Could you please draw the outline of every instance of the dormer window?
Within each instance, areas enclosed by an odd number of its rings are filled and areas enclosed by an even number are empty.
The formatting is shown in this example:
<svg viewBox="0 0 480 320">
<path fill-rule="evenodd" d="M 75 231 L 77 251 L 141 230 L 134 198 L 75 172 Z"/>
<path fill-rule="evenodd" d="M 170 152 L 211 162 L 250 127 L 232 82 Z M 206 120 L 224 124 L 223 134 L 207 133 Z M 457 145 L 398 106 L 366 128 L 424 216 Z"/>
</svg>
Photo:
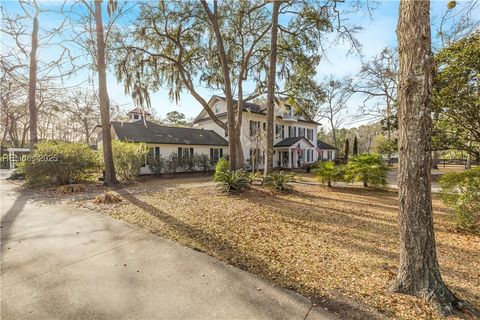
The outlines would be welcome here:
<svg viewBox="0 0 480 320">
<path fill-rule="evenodd" d="M 221 113 L 220 112 L 221 108 L 220 104 L 218 104 L 214 106 L 214 110 L 215 114 Z"/>
</svg>

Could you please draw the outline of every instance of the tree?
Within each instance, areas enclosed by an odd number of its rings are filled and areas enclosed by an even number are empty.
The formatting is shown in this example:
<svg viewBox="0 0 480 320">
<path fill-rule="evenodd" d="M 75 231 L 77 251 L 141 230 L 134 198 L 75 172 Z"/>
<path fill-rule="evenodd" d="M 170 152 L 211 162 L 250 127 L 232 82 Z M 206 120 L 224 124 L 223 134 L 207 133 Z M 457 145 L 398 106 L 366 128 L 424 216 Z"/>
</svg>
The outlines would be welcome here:
<svg viewBox="0 0 480 320">
<path fill-rule="evenodd" d="M 357 154 L 358 156 L 358 140 L 356 134 L 354 138 L 353 148 L 352 155 L 356 156 Z"/>
<path fill-rule="evenodd" d="M 325 97 L 325 103 L 319 108 L 317 116 L 321 119 L 327 119 L 330 125 L 334 146 L 338 147 L 337 135 L 336 133 L 339 127 L 343 122 L 345 120 L 342 114 L 348 109 L 347 103 L 352 94 L 346 90 L 346 85 L 349 81 L 348 79 L 338 80 L 333 77 L 331 74 L 329 77 L 324 79 L 322 87 Z"/>
<path fill-rule="evenodd" d="M 67 100 L 61 111 L 66 113 L 68 115 L 70 126 L 74 125 L 78 126 L 78 130 L 82 133 L 84 142 L 88 144 L 91 143 L 91 134 L 94 126 L 98 124 L 98 120 L 100 117 L 100 113 L 98 109 L 98 98 L 96 93 L 88 91 L 84 89 L 85 90 L 77 90 L 72 93 Z"/>
<path fill-rule="evenodd" d="M 96 31 L 96 64 L 98 76 L 100 113 L 101 117 L 103 154 L 105 171 L 104 180 L 104 184 L 107 186 L 118 184 L 118 181 L 116 177 L 113 156 L 110 123 L 110 103 L 108 93 L 106 75 L 105 48 L 105 39 L 103 27 L 102 12 L 102 4 L 103 0 L 95 0 L 94 12 L 93 13 L 95 19 Z M 115 10 L 116 3 L 111 1 L 108 4 L 110 12 Z M 90 6 L 88 10 L 92 10 Z"/>
<path fill-rule="evenodd" d="M 335 166 L 336 165 L 332 162 L 325 162 L 323 161 L 319 163 L 318 168 L 315 170 L 315 174 L 318 180 L 322 183 L 327 183 L 328 188 L 332 187 L 332 182 L 336 182 L 342 179 L 343 177 L 343 168 Z"/>
<path fill-rule="evenodd" d="M 184 114 L 177 111 L 170 111 L 172 112 L 168 112 L 166 115 L 165 121 L 167 125 L 172 126 L 186 126 L 187 123 L 185 119 L 186 119 L 185 115 Z"/>
<path fill-rule="evenodd" d="M 392 291 L 422 297 L 435 305 L 442 314 L 451 314 L 459 301 L 443 282 L 437 260 L 432 210 L 430 164 L 431 158 L 430 150 L 431 122 L 430 98 L 434 67 L 431 49 L 430 14 L 430 2 L 401 0 L 400 5 L 397 32 L 400 57 L 398 102 L 399 126 L 399 164 L 398 175 L 400 242 L 400 263 L 396 279 L 392 287 Z"/>
<path fill-rule="evenodd" d="M 345 157 L 348 161 L 349 150 L 350 150 L 349 144 L 349 140 L 348 137 L 345 141 L 345 147 L 344 149 Z"/>
<path fill-rule="evenodd" d="M 278 17 L 279 15 L 280 1 L 273 1 L 272 20 L 272 25 L 270 51 L 270 57 L 268 75 L 267 102 L 266 106 L 267 110 L 266 131 L 266 153 L 264 171 L 265 178 L 273 169 L 273 154 L 274 132 L 275 102 L 275 86 L 276 76 L 277 54 Z"/>
<path fill-rule="evenodd" d="M 53 93 L 59 94 L 61 85 L 56 81 L 66 79 L 73 71 L 68 70 L 70 54 L 68 48 L 64 47 L 64 42 L 59 36 L 64 30 L 64 20 L 52 27 L 39 26 L 38 16 L 42 13 L 56 11 L 50 8 L 40 7 L 36 0 L 29 2 L 21 0 L 16 3 L 11 3 L 12 8 L 18 4 L 18 11 L 13 14 L 9 14 L 6 8 L 2 6 L 2 27 L 1 48 L 2 52 L 0 60 L 2 89 L 13 90 L 14 94 L 6 93 L 2 96 L 2 109 L 6 108 L 2 118 L 3 137 L 10 135 L 10 141 L 23 146 L 27 139 L 27 133 L 29 133 L 30 146 L 33 147 L 38 141 L 39 129 L 41 120 L 39 116 L 44 110 L 48 114 L 49 102 L 57 100 Z M 42 54 L 41 49 L 56 47 L 47 54 Z M 25 102 L 27 113 L 18 107 Z"/>
<path fill-rule="evenodd" d="M 433 87 L 432 106 L 434 118 L 433 137 L 434 149 L 454 149 L 465 150 L 471 155 L 477 155 L 480 144 L 480 85 L 478 79 L 480 72 L 480 31 L 457 42 L 453 43 L 439 52 L 435 57 L 436 70 Z"/>
<path fill-rule="evenodd" d="M 30 136 L 30 145 L 32 149 L 38 141 L 37 128 L 37 108 L 35 99 L 36 97 L 37 73 L 37 60 L 38 38 L 38 28 L 39 30 L 38 21 L 39 9 L 35 0 L 34 2 L 35 12 L 33 18 L 33 27 L 31 35 L 31 45 L 30 58 L 29 71 L 28 94 L 29 124 Z"/>
<path fill-rule="evenodd" d="M 355 82 L 351 81 L 348 89 L 350 92 L 363 95 L 365 97 L 359 113 L 364 117 L 376 120 L 381 120 L 382 126 L 387 134 L 387 139 L 393 139 L 392 135 L 396 128 L 396 110 L 397 88 L 398 62 L 398 54 L 396 49 L 390 48 L 384 48 L 380 54 L 376 56 L 370 61 L 363 64 Z M 391 154 L 388 154 L 388 159 L 390 164 Z"/>
</svg>

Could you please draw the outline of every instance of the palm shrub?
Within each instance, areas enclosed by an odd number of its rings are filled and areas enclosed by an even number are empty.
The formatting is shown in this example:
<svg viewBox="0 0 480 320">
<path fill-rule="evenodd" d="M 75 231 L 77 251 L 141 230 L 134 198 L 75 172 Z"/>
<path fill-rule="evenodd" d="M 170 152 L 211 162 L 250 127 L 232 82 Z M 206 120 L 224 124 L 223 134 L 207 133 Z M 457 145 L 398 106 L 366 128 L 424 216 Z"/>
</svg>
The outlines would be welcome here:
<svg viewBox="0 0 480 320">
<path fill-rule="evenodd" d="M 251 173 L 253 172 L 251 172 L 247 174 L 247 178 L 248 178 L 250 184 L 261 184 L 263 182 L 263 178 L 261 174 L 257 172 Z"/>
<path fill-rule="evenodd" d="M 215 181 L 219 182 L 219 186 L 223 191 L 230 192 L 240 192 L 249 187 L 249 180 L 246 173 L 244 171 L 240 170 L 233 171 L 229 170 L 224 171 L 220 171 L 216 172 L 216 179 Z"/>
<path fill-rule="evenodd" d="M 441 192 L 442 199 L 447 206 L 451 208 L 455 216 L 457 228 L 463 231 L 471 231 L 475 232 L 480 230 L 480 166 L 472 169 L 461 172 L 454 172 L 445 174 L 440 178 Z"/>
<path fill-rule="evenodd" d="M 87 144 L 47 141 L 38 143 L 26 162 L 22 165 L 27 184 L 34 186 L 59 185 L 83 182 L 92 178 L 92 174 L 99 170 L 101 161 L 98 153 L 91 148 Z"/>
<path fill-rule="evenodd" d="M 315 174 L 318 180 L 323 184 L 327 184 L 328 187 L 331 187 L 333 182 L 341 181 L 343 179 L 344 171 L 342 166 L 336 166 L 334 162 L 329 161 L 327 162 L 321 162 L 317 164 L 317 169 L 315 170 Z"/>
<path fill-rule="evenodd" d="M 113 140 L 112 145 L 114 165 L 116 170 L 117 175 L 124 180 L 132 180 L 136 178 L 140 173 L 140 168 L 145 164 L 145 158 L 147 150 L 144 143 L 138 143 L 115 140 Z"/>
<path fill-rule="evenodd" d="M 386 178 L 388 169 L 383 163 L 379 155 L 362 154 L 362 155 L 355 156 L 350 158 L 345 168 L 345 173 L 344 177 L 346 181 L 352 181 L 363 182 L 363 187 L 374 186 L 382 186 L 386 184 Z"/>
<path fill-rule="evenodd" d="M 290 184 L 295 181 L 295 176 L 292 174 L 288 174 L 282 171 L 278 172 L 273 172 L 265 177 L 263 184 L 268 187 L 277 190 L 281 191 L 288 192 L 292 191 L 294 189 L 293 185 Z"/>
<path fill-rule="evenodd" d="M 215 167 L 215 171 L 214 173 L 213 180 L 219 182 L 218 180 L 220 176 L 220 173 L 225 172 L 228 170 L 229 170 L 229 163 L 224 157 L 220 158 Z"/>
</svg>

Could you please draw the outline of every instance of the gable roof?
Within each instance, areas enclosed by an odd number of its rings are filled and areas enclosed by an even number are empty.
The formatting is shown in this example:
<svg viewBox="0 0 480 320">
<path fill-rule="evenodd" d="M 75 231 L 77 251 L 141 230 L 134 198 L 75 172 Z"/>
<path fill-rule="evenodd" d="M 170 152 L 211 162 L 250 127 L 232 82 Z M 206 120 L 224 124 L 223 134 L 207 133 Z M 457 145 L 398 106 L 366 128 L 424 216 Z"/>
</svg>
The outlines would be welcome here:
<svg viewBox="0 0 480 320">
<path fill-rule="evenodd" d="M 289 147 L 293 145 L 303 139 L 304 140 L 310 145 L 313 147 L 314 147 L 314 145 L 304 137 L 288 137 L 290 138 L 286 138 L 283 140 L 282 140 L 273 146 L 276 147 Z"/>
<path fill-rule="evenodd" d="M 247 112 L 259 114 L 266 115 L 266 107 L 262 107 L 262 106 L 254 103 L 248 102 L 244 102 L 242 110 L 245 112 Z M 208 114 L 201 118 L 203 112 L 199 112 L 201 113 L 195 118 L 194 123 L 196 123 L 209 120 L 210 118 Z M 208 102 L 209 106 L 212 102 L 212 101 L 216 99 L 225 101 L 227 99 L 221 96 L 213 95 Z M 302 122 L 320 124 L 315 121 L 306 119 L 297 119 L 298 122 Z M 225 112 L 215 115 L 218 117 L 223 117 L 228 114 Z M 235 106 L 238 104 L 238 100 L 232 99 Z M 280 116 L 276 116 L 276 118 L 283 118 Z"/>
<path fill-rule="evenodd" d="M 137 107 L 137 108 L 130 110 L 127 114 L 133 113 L 134 114 L 139 114 L 150 115 L 152 114 L 148 112 L 145 110 L 140 109 L 142 108 Z"/>
<path fill-rule="evenodd" d="M 326 143 L 320 140 L 317 140 L 317 147 L 320 149 L 326 150 L 324 149 L 338 150 L 337 148 Z"/>
<path fill-rule="evenodd" d="M 162 126 L 150 121 L 139 120 L 134 122 L 110 122 L 119 140 L 126 140 L 134 142 L 139 142 L 165 144 L 203 145 L 222 146 L 227 146 L 228 142 L 218 134 L 212 130 Z"/>
</svg>

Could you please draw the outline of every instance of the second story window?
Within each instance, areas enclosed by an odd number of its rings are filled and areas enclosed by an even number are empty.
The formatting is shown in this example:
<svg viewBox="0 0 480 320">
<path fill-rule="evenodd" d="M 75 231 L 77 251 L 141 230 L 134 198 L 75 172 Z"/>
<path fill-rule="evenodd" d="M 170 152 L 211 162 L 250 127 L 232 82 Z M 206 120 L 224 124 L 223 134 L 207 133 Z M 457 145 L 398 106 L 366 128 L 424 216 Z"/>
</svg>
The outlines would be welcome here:
<svg viewBox="0 0 480 320">
<path fill-rule="evenodd" d="M 311 141 L 315 140 L 313 138 L 313 129 L 307 129 L 307 139 Z"/>
<path fill-rule="evenodd" d="M 275 127 L 275 138 L 279 138 L 284 139 L 284 125 L 276 124 Z"/>
<path fill-rule="evenodd" d="M 295 137 L 295 127 L 291 126 L 288 127 L 289 131 L 289 137 Z"/>
<path fill-rule="evenodd" d="M 215 114 L 216 114 L 220 113 L 221 109 L 221 108 L 220 104 L 216 104 L 214 108 L 214 110 Z"/>
<path fill-rule="evenodd" d="M 305 128 L 303 128 L 299 127 L 298 130 L 298 136 L 301 137 L 305 137 Z"/>
<path fill-rule="evenodd" d="M 260 128 L 260 122 L 258 121 L 254 121 L 250 120 L 249 125 L 249 129 L 250 136 L 254 136 L 259 132 Z"/>
</svg>

